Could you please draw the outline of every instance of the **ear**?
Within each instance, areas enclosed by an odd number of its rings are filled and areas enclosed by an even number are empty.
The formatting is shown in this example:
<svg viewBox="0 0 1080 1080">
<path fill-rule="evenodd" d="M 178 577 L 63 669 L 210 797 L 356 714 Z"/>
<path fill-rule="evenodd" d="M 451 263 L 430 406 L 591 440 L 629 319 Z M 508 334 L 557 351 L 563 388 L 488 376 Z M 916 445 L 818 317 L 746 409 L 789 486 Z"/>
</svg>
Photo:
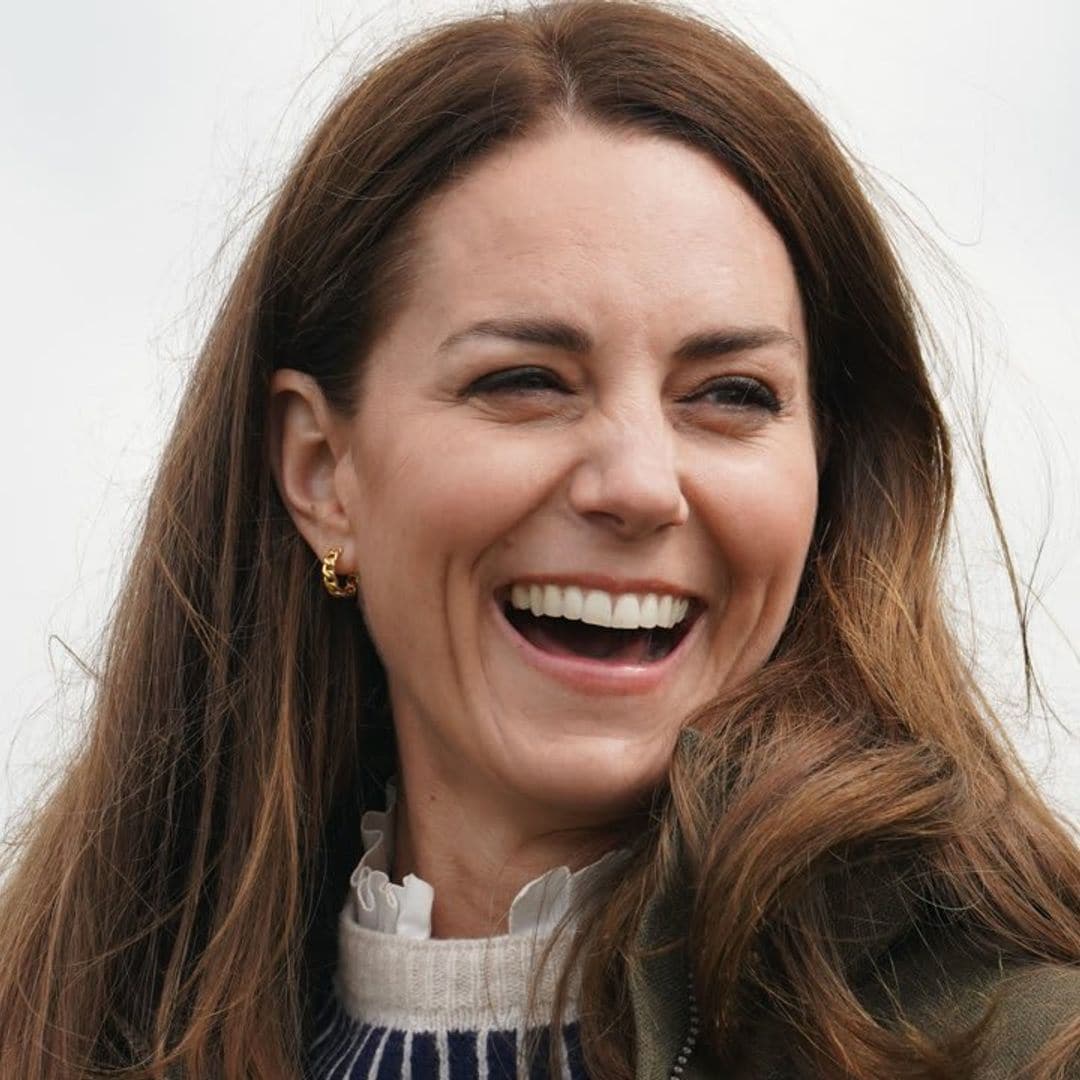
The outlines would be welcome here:
<svg viewBox="0 0 1080 1080">
<path fill-rule="evenodd" d="M 296 527 L 319 559 L 332 547 L 343 548 L 336 566 L 339 573 L 355 573 L 355 552 L 348 518 L 335 483 L 336 466 L 349 453 L 345 420 L 331 408 L 317 382 L 310 376 L 293 369 L 279 369 L 271 376 L 268 439 L 269 463 L 280 495 Z"/>
</svg>

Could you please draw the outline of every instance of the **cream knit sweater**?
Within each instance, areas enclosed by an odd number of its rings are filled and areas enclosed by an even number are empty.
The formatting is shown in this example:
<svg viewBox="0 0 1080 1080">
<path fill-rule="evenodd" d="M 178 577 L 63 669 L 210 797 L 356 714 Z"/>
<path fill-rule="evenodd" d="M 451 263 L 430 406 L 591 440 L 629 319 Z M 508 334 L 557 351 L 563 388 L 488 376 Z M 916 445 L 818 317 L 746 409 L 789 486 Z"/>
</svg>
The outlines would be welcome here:
<svg viewBox="0 0 1080 1080">
<path fill-rule="evenodd" d="M 387 812 L 368 811 L 360 824 L 365 854 L 352 876 L 350 894 L 338 920 L 338 961 L 333 994 L 318 1020 L 305 1074 L 317 1080 L 365 1078 L 427 1080 L 492 1080 L 513 1077 L 548 1077 L 549 1025 L 558 977 L 564 966 L 570 938 L 565 932 L 557 938 L 541 971 L 539 965 L 555 926 L 585 889 L 595 888 L 623 857 L 616 852 L 573 874 L 562 866 L 525 885 L 511 905 L 508 934 L 484 939 L 434 939 L 430 937 L 431 887 L 415 876 L 399 884 L 391 882 L 394 796 L 391 788 Z M 577 1035 L 575 994 L 558 1037 L 563 1080 L 585 1080 Z"/>
</svg>

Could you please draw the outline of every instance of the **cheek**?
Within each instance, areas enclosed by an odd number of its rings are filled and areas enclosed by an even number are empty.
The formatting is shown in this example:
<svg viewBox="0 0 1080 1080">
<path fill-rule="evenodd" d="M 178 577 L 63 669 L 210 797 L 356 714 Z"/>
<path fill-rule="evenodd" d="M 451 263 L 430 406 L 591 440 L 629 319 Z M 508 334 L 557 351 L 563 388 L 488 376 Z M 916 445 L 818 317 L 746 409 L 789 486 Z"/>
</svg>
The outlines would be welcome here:
<svg viewBox="0 0 1080 1080">
<path fill-rule="evenodd" d="M 731 589 L 756 586 L 794 596 L 812 534 L 817 507 L 817 469 L 809 442 L 801 451 L 782 455 L 764 455 L 714 470 L 709 481 L 710 494 L 703 499 L 705 523 L 719 550 Z"/>
<path fill-rule="evenodd" d="M 353 474 L 349 514 L 357 544 L 359 562 L 366 577 L 365 597 L 394 577 L 397 594 L 415 592 L 414 601 L 437 606 L 441 600 L 430 595 L 430 587 L 458 589 L 482 555 L 511 533 L 517 524 L 543 502 L 559 478 L 558 454 L 549 452 L 534 439 L 514 438 L 513 433 L 484 429 L 479 432 L 454 425 L 402 420 L 398 425 L 383 425 L 369 432 L 355 456 L 363 465 Z"/>
<path fill-rule="evenodd" d="M 736 685 L 766 662 L 787 624 L 798 588 L 812 535 L 817 505 L 817 461 L 811 453 L 743 462 L 740 467 L 717 470 L 711 484 L 712 495 L 704 513 L 724 579 L 718 588 L 723 600 L 714 628 L 717 660 L 725 666 L 724 681 Z"/>
</svg>

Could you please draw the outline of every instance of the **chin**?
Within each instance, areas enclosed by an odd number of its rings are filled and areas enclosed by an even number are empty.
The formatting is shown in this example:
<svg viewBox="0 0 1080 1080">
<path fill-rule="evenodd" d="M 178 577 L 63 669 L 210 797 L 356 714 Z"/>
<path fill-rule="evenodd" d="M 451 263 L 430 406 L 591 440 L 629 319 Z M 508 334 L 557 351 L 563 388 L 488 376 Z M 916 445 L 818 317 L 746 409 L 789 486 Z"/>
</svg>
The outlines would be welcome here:
<svg viewBox="0 0 1080 1080">
<path fill-rule="evenodd" d="M 677 734 L 674 730 L 661 740 L 654 736 L 646 740 L 620 735 L 577 736 L 549 744 L 527 769 L 517 768 L 511 782 L 513 787 L 532 801 L 556 811 L 559 817 L 573 818 L 578 823 L 618 820 L 637 810 L 666 779 Z"/>
</svg>

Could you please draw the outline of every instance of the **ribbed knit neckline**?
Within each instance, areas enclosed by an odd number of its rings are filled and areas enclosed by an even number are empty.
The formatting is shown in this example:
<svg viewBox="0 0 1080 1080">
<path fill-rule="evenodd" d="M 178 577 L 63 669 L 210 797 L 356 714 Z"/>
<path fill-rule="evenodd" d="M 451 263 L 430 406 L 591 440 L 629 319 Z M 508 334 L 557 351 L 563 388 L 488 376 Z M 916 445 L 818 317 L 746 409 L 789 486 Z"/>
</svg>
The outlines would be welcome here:
<svg viewBox="0 0 1080 1080">
<path fill-rule="evenodd" d="M 336 992 L 344 1008 L 354 1018 L 393 1027 L 467 1029 L 532 1027 L 547 1022 L 551 1015 L 558 978 L 565 964 L 570 943 L 570 933 L 559 934 L 534 986 L 532 978 L 550 938 L 524 934 L 477 939 L 413 939 L 359 927 L 347 906 L 339 920 L 339 947 Z M 576 989 L 573 985 L 565 1020 L 576 1018 Z M 527 1015 L 530 991 L 534 991 L 531 1014 Z"/>
</svg>

